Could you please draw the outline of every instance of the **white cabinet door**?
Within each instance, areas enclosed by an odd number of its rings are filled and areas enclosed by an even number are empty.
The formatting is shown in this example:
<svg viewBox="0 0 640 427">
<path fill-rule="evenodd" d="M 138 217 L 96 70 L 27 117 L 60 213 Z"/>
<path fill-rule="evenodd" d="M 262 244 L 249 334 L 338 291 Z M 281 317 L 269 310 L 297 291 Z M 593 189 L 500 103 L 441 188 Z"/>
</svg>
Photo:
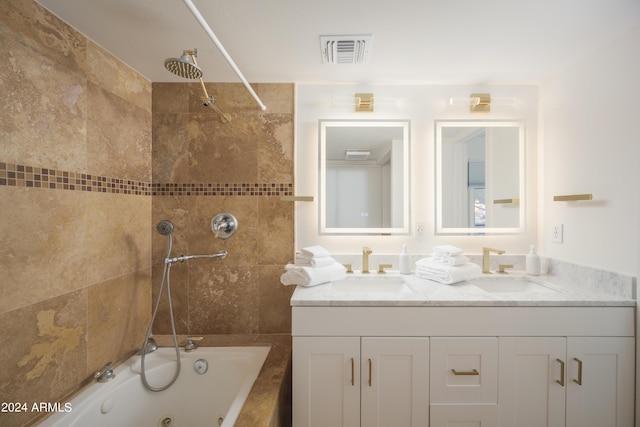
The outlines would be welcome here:
<svg viewBox="0 0 640 427">
<path fill-rule="evenodd" d="M 549 338 L 530 338 L 500 337 L 499 342 L 499 427 L 565 427 L 566 353 L 566 338 L 559 337 Z"/>
<path fill-rule="evenodd" d="M 366 337 L 362 339 L 361 364 L 361 413 L 362 427 L 428 427 L 429 423 L 429 338 L 388 338 Z"/>
<path fill-rule="evenodd" d="M 360 337 L 294 337 L 292 369 L 293 379 L 293 427 L 360 427 Z"/>
<path fill-rule="evenodd" d="M 632 427 L 634 422 L 634 339 L 629 337 L 569 337 L 567 349 L 568 358 L 567 381 L 567 427 Z"/>
</svg>

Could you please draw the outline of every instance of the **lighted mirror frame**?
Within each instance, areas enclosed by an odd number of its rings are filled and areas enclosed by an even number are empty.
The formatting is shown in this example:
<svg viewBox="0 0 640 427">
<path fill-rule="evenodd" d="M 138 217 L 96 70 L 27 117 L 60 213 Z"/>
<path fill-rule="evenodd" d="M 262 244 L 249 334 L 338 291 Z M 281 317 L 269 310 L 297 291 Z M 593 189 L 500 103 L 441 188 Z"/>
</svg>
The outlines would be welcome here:
<svg viewBox="0 0 640 427">
<path fill-rule="evenodd" d="M 437 120 L 435 124 L 435 192 L 436 196 L 435 213 L 435 234 L 440 235 L 450 235 L 454 234 L 475 235 L 500 234 L 523 234 L 526 230 L 525 214 L 526 210 L 526 198 L 525 194 L 526 182 L 525 128 L 524 122 L 516 120 L 475 121 L 471 120 Z M 443 227 L 443 168 L 442 160 L 443 148 L 442 133 L 444 128 L 458 128 L 460 127 L 472 127 L 476 128 L 485 127 L 514 127 L 518 129 L 518 171 L 519 175 L 518 194 L 513 196 L 518 198 L 518 227 Z"/>
<path fill-rule="evenodd" d="M 319 124 L 319 201 L 318 205 L 319 213 L 319 233 L 325 235 L 397 235 L 410 234 L 410 120 L 328 120 L 320 119 Z M 327 129 L 336 127 L 347 127 L 369 129 L 395 127 L 402 131 L 402 163 L 403 167 L 402 174 L 402 203 L 401 226 L 397 227 L 363 228 L 327 227 L 327 194 L 326 184 L 327 176 L 326 170 L 327 164 Z"/>
</svg>

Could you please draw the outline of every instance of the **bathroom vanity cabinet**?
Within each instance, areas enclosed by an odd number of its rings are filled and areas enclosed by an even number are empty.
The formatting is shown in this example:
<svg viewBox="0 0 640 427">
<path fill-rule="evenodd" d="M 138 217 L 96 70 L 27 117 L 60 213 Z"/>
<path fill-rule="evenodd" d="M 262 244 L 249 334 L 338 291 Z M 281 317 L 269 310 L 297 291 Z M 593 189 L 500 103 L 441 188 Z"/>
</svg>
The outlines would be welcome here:
<svg viewBox="0 0 640 427">
<path fill-rule="evenodd" d="M 293 427 L 350 427 L 365 426 L 442 427 L 454 425 L 473 425 L 509 427 L 632 427 L 634 420 L 634 310 L 632 306 L 431 307 L 427 306 L 315 306 L 293 305 Z"/>
<path fill-rule="evenodd" d="M 500 339 L 500 382 L 499 387 L 501 394 L 499 409 L 500 426 L 549 426 L 590 427 L 607 426 L 618 427 L 634 425 L 634 386 L 635 380 L 634 341 L 633 337 L 505 337 Z"/>
<path fill-rule="evenodd" d="M 294 412 L 294 425 L 323 426 L 358 426 L 362 425 L 381 426 L 428 426 L 428 402 L 429 338 L 379 337 L 299 337 L 294 340 L 293 352 L 296 356 L 293 369 L 293 375 L 298 383 L 295 387 L 296 401 L 299 405 Z"/>
</svg>

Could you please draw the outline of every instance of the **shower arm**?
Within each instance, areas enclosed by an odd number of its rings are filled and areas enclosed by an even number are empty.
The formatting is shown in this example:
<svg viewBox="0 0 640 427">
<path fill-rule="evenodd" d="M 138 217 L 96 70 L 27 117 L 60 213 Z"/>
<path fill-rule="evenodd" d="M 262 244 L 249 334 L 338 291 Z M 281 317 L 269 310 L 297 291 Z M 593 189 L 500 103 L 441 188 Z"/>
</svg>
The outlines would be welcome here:
<svg viewBox="0 0 640 427">
<path fill-rule="evenodd" d="M 263 111 L 267 108 L 250 85 L 226 50 L 201 14 L 191 0 L 182 0 L 188 8 L 213 42 L 236 74 L 240 79 L 246 88 Z"/>
<path fill-rule="evenodd" d="M 173 264 L 177 262 L 183 262 L 191 259 L 206 258 L 217 258 L 226 259 L 228 254 L 226 250 L 214 254 L 198 255 L 192 255 L 182 256 L 171 258 L 165 258 L 165 264 Z"/>
<path fill-rule="evenodd" d="M 214 104 L 212 97 L 209 95 L 202 77 L 198 78 L 204 93 L 202 100 L 206 102 L 211 101 L 205 105 L 214 109 L 219 115 L 220 119 L 223 123 L 227 123 L 231 121 L 231 117 L 229 114 L 225 113 Z M 194 65 L 198 67 L 195 55 L 195 51 L 187 51 Z"/>
</svg>

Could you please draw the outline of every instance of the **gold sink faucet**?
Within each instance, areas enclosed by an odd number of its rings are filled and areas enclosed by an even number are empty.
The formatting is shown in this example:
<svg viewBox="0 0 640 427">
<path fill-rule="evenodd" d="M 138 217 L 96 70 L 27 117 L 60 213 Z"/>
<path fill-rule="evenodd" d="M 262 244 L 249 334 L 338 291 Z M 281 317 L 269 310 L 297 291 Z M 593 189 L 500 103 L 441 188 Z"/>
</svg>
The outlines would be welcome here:
<svg viewBox="0 0 640 427">
<path fill-rule="evenodd" d="M 494 252 L 498 254 L 504 254 L 505 252 L 504 250 L 486 247 L 482 247 L 482 273 L 487 274 L 491 274 L 490 269 L 490 252 Z"/>
<path fill-rule="evenodd" d="M 369 268 L 369 256 L 372 252 L 372 250 L 368 247 L 363 247 L 362 254 L 363 258 L 362 267 L 362 274 L 368 274 L 370 273 Z"/>
</svg>

